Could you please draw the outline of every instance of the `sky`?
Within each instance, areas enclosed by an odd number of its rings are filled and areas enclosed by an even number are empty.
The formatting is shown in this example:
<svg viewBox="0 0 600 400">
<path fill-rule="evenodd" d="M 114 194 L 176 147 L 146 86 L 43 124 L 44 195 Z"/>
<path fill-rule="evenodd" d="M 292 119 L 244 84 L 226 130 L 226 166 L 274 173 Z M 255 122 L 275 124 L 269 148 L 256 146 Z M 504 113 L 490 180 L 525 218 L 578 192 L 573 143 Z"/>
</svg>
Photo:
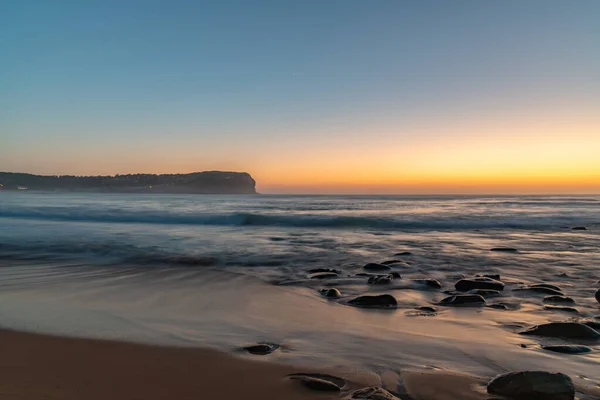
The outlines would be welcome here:
<svg viewBox="0 0 600 400">
<path fill-rule="evenodd" d="M 496 1 L 466 0 L 339 0 L 242 1 L 124 0 L 1 0 L 0 5 L 0 171 L 82 175 L 129 173 L 182 173 L 207 170 L 247 171 L 256 179 L 261 193 L 600 193 L 600 0 L 514 0 Z"/>
</svg>

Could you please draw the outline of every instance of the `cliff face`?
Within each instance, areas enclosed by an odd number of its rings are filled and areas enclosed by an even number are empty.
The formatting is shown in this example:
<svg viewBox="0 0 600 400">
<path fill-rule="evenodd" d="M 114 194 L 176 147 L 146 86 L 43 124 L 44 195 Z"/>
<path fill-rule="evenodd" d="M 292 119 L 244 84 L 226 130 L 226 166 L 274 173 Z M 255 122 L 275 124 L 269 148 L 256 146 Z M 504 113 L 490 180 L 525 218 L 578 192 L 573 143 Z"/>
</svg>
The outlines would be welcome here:
<svg viewBox="0 0 600 400">
<path fill-rule="evenodd" d="M 232 172 L 210 171 L 185 174 L 136 174 L 109 176 L 44 176 L 29 174 L 0 172 L 0 190 L 34 190 L 57 191 L 122 192 L 173 193 L 231 194 L 256 194 L 255 181 L 248 173 Z"/>
</svg>

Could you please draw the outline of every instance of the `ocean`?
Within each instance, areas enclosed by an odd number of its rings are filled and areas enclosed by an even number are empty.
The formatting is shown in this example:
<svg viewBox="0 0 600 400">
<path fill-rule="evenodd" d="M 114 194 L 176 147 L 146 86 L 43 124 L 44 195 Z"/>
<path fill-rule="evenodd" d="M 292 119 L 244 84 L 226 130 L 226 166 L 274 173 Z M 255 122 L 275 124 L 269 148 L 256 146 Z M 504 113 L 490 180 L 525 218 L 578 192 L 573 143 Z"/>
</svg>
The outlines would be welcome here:
<svg viewBox="0 0 600 400">
<path fill-rule="evenodd" d="M 559 320 L 593 320 L 600 310 L 593 296 L 600 279 L 600 196 L 296 196 L 262 195 L 237 196 L 0 192 L 0 323 L 2 327 L 58 334 L 187 346 L 209 346 L 236 353 L 240 346 L 264 341 L 281 345 L 280 349 L 265 358 L 276 361 L 346 367 L 374 371 L 412 367 L 439 368 L 471 373 L 490 374 L 525 368 L 560 370 L 581 381 L 600 374 L 599 346 L 587 355 L 566 356 L 542 350 L 540 345 L 563 341 L 522 336 L 517 332 L 534 324 Z M 452 291 L 456 280 L 478 274 L 499 274 L 506 287 L 500 299 L 487 299 L 489 304 L 502 302 L 508 309 L 442 307 L 437 303 Z M 543 295 L 515 290 L 534 283 L 553 283 L 576 300 L 577 314 L 544 308 Z M 403 276 L 388 285 L 367 285 L 362 265 L 395 260 L 391 268 Z M 399 306 L 391 311 L 351 307 L 347 301 L 361 294 L 394 294 Z M 338 269 L 341 273 L 330 279 L 311 279 L 310 270 L 318 268 Z M 342 299 L 324 299 L 319 290 L 334 287 L 341 291 Z M 437 279 L 443 289 L 424 288 L 418 279 Z M 435 307 L 436 313 L 419 313 L 417 307 Z M 496 247 L 511 247 L 515 252 L 489 251 Z"/>
</svg>

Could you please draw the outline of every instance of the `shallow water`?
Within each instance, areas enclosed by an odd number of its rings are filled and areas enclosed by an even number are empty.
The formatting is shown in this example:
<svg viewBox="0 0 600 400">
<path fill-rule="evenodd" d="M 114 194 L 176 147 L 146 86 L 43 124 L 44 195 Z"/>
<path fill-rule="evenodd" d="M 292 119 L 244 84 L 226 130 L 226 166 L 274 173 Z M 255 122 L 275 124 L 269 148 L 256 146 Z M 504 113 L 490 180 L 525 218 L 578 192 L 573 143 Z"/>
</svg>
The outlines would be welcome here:
<svg viewBox="0 0 600 400">
<path fill-rule="evenodd" d="M 559 371 L 595 385 L 600 377 L 600 345 L 591 343 L 594 352 L 582 355 L 565 355 L 541 350 L 539 345 L 564 341 L 518 335 L 518 331 L 535 323 L 592 318 L 600 313 L 600 305 L 592 298 L 600 277 L 600 196 L 508 197 L 290 196 L 217 196 L 25 193 L 0 192 L 0 325 L 35 331 L 170 344 L 215 347 L 230 351 L 243 344 L 265 341 L 281 343 L 282 349 L 263 359 L 380 371 L 414 367 L 441 368 L 487 376 L 510 370 L 529 368 Z M 415 315 L 414 307 L 432 305 L 446 296 L 439 290 L 426 290 L 410 280 L 424 278 L 438 279 L 448 291 L 461 275 L 470 276 L 481 273 L 499 273 L 506 284 L 503 297 L 487 299 L 489 303 L 506 302 L 512 309 L 438 307 L 436 316 Z M 578 315 L 543 309 L 542 295 L 511 290 L 540 281 L 556 284 L 577 301 Z M 366 285 L 367 278 L 354 276 L 366 262 L 379 262 L 395 258 L 403 260 L 393 268 L 404 277 L 388 285 Z M 392 293 L 399 301 L 397 310 L 358 309 L 345 304 L 346 300 L 365 293 Z M 341 268 L 341 277 L 330 280 L 306 280 L 309 268 Z M 318 291 L 328 284 L 340 289 L 344 297 L 340 302 L 324 299 Z M 489 252 L 492 247 L 515 247 L 518 253 Z M 411 256 L 393 256 L 402 251 L 412 252 Z M 588 230 L 574 231 L 574 226 L 586 226 Z"/>
</svg>

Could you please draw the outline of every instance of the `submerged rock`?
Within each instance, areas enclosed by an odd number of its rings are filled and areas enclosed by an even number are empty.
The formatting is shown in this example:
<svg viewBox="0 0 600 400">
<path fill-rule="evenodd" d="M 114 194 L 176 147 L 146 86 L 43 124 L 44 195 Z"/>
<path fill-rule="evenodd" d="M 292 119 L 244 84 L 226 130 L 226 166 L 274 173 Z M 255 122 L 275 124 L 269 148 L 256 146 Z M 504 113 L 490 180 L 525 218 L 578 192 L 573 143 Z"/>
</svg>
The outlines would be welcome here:
<svg viewBox="0 0 600 400">
<path fill-rule="evenodd" d="M 350 393 L 345 399 L 350 400 L 400 400 L 400 399 L 381 387 L 369 387 L 365 388 L 359 389 Z"/>
<path fill-rule="evenodd" d="M 575 304 L 575 300 L 573 298 L 559 295 L 554 295 L 550 296 L 546 296 L 543 300 L 544 303 L 552 303 L 571 304 Z"/>
<path fill-rule="evenodd" d="M 545 310 L 554 311 L 560 311 L 574 313 L 579 313 L 579 311 L 575 308 L 572 307 L 558 306 L 547 305 L 543 307 Z"/>
<path fill-rule="evenodd" d="M 595 293 L 595 298 L 598 303 L 600 303 L 600 289 L 598 289 Z"/>
<path fill-rule="evenodd" d="M 377 276 L 370 276 L 367 282 L 369 284 L 390 284 L 394 278 L 390 275 L 375 275 Z"/>
<path fill-rule="evenodd" d="M 414 279 L 413 282 L 417 284 L 425 286 L 429 288 L 437 289 L 441 289 L 443 287 L 442 286 L 439 281 L 438 281 L 434 279 Z"/>
<path fill-rule="evenodd" d="M 318 272 L 316 273 L 311 274 L 306 278 L 311 279 L 323 279 L 334 278 L 338 277 L 338 274 L 333 272 Z"/>
<path fill-rule="evenodd" d="M 491 304 L 487 306 L 494 309 L 504 310 L 508 310 L 509 308 L 506 304 L 500 303 L 494 303 L 496 304 Z"/>
<path fill-rule="evenodd" d="M 475 289 L 467 291 L 470 294 L 476 294 L 480 295 L 485 298 L 490 297 L 495 297 L 500 296 L 503 294 L 501 292 L 497 290 L 487 289 Z"/>
<path fill-rule="evenodd" d="M 581 231 L 586 230 L 588 229 L 584 226 L 575 226 L 577 227 L 572 227 L 572 230 L 577 230 Z"/>
<path fill-rule="evenodd" d="M 482 306 L 486 304 L 485 300 L 482 296 L 478 295 L 464 294 L 466 295 L 457 295 L 446 297 L 438 304 L 446 306 Z"/>
<path fill-rule="evenodd" d="M 525 287 L 513 289 L 513 291 L 523 291 L 527 292 L 544 294 L 551 295 L 563 296 L 564 294 L 560 291 L 545 287 L 537 287 L 527 286 Z"/>
<path fill-rule="evenodd" d="M 392 269 L 387 265 L 375 263 L 369 263 L 365 265 L 362 268 L 368 271 L 388 271 Z"/>
<path fill-rule="evenodd" d="M 500 291 L 504 290 L 504 283 L 488 278 L 474 278 L 472 279 L 462 279 L 455 283 L 456 290 L 464 292 L 475 289 L 488 289 Z"/>
<path fill-rule="evenodd" d="M 328 298 L 337 298 L 341 297 L 341 293 L 338 289 L 334 288 L 331 288 L 327 289 L 321 289 L 320 293 L 324 296 Z"/>
<path fill-rule="evenodd" d="M 387 260 L 382 262 L 379 264 L 386 265 L 387 265 L 399 263 L 404 263 L 403 261 L 399 260 Z"/>
<path fill-rule="evenodd" d="M 581 323 L 571 322 L 552 322 L 545 324 L 537 325 L 522 332 L 519 334 L 527 335 L 531 335 L 547 337 L 551 337 L 571 339 L 598 340 L 600 339 L 600 333 L 593 329 Z"/>
<path fill-rule="evenodd" d="M 278 347 L 281 347 L 277 344 L 271 343 L 259 343 L 259 344 L 242 347 L 242 349 L 253 355 L 267 355 L 280 348 Z"/>
<path fill-rule="evenodd" d="M 293 380 L 298 380 L 301 384 L 309 389 L 317 391 L 334 392 L 339 392 L 344 385 L 345 385 L 345 381 L 343 379 L 331 376 L 324 374 L 292 374 L 287 377 Z"/>
<path fill-rule="evenodd" d="M 402 252 L 394 254 L 394 256 L 408 256 L 412 255 L 412 253 L 408 251 L 403 251 L 405 252 Z"/>
<path fill-rule="evenodd" d="M 505 247 L 496 247 L 491 249 L 490 250 L 490 251 L 497 252 L 509 252 L 514 253 L 519 251 L 515 248 Z"/>
<path fill-rule="evenodd" d="M 600 322 L 592 321 L 583 321 L 581 322 L 587 326 L 588 326 L 597 331 L 600 332 Z"/>
<path fill-rule="evenodd" d="M 329 268 L 314 268 L 307 271 L 311 274 L 318 273 L 330 273 L 341 274 L 342 271 L 337 269 Z"/>
<path fill-rule="evenodd" d="M 497 376 L 490 381 L 487 387 L 488 393 L 503 396 L 517 400 L 573 400 L 575 395 L 575 389 L 572 381 L 570 377 L 561 373 L 553 373 L 542 371 L 525 371 L 521 372 L 511 372 Z"/>
<path fill-rule="evenodd" d="M 349 304 L 356 306 L 365 307 L 390 308 L 397 306 L 397 301 L 395 297 L 389 294 L 383 294 L 381 295 L 368 295 L 360 296 L 356 298 L 349 301 Z"/>
<path fill-rule="evenodd" d="M 438 311 L 434 308 L 429 306 L 423 306 L 415 308 L 420 311 L 431 313 L 434 313 Z"/>
<path fill-rule="evenodd" d="M 582 354 L 591 352 L 593 350 L 589 347 L 580 345 L 551 345 L 547 346 L 542 346 L 542 349 L 555 352 L 567 354 Z"/>
<path fill-rule="evenodd" d="M 540 283 L 538 284 L 533 284 L 528 286 L 528 287 L 533 288 L 544 288 L 551 289 L 557 291 L 562 292 L 562 289 L 559 287 L 555 285 L 544 283 Z"/>
<path fill-rule="evenodd" d="M 502 280 L 499 274 L 479 274 L 475 276 L 478 277 L 483 277 L 488 278 L 498 281 Z"/>
</svg>

